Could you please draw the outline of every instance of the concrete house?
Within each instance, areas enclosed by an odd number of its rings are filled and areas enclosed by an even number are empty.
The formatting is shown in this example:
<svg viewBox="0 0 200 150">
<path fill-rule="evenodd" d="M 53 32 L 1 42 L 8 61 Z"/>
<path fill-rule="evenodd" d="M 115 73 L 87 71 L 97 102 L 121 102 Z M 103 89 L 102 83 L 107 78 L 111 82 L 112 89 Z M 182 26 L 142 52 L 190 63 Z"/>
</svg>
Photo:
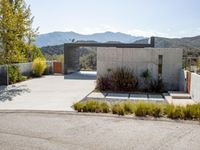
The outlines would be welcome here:
<svg viewBox="0 0 200 150">
<path fill-rule="evenodd" d="M 142 73 L 143 72 L 148 69 L 151 73 L 151 77 L 156 80 L 160 78 L 163 82 L 165 86 L 166 90 L 179 90 L 180 75 L 182 68 L 182 60 L 183 50 L 179 48 L 154 48 L 155 39 L 151 38 L 151 44 L 121 44 L 99 43 L 73 43 L 65 44 L 64 57 L 65 57 L 64 66 L 64 70 L 65 74 L 76 71 L 80 70 L 79 59 L 79 50 L 76 48 L 83 47 L 97 47 L 97 77 L 106 75 L 108 73 L 108 69 L 110 70 L 114 70 L 118 68 L 126 68 L 133 71 L 134 75 L 140 78 Z"/>
</svg>

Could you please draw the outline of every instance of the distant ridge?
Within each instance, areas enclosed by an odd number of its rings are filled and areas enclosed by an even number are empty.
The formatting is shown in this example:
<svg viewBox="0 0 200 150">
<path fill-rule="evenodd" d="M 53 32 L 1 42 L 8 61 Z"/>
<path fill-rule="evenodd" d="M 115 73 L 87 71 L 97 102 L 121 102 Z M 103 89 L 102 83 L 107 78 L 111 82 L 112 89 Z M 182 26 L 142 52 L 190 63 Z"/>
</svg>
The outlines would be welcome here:
<svg viewBox="0 0 200 150">
<path fill-rule="evenodd" d="M 140 36 L 134 36 L 127 34 L 119 32 L 113 33 L 115 32 L 94 33 L 96 34 L 86 35 L 80 34 L 73 32 L 53 32 L 51 33 L 43 34 L 39 35 L 36 39 L 36 45 L 39 47 L 49 46 L 60 45 L 65 43 L 70 42 L 74 39 L 77 41 L 90 41 L 103 42 L 101 43 L 108 42 L 116 42 L 129 43 L 133 43 L 138 40 L 144 39 L 144 37 Z"/>
<path fill-rule="evenodd" d="M 184 55 L 191 55 L 197 57 L 199 57 L 200 55 L 200 36 L 195 36 L 195 37 L 177 38 L 170 39 L 168 38 L 159 37 L 155 37 L 155 47 L 158 48 L 183 48 L 184 50 Z M 63 54 L 64 49 L 64 45 L 62 44 L 60 45 L 48 46 L 42 47 L 42 51 L 44 54 L 51 55 L 58 55 Z M 136 41 L 134 42 L 136 43 L 144 44 L 148 43 L 148 40 L 150 39 L 144 38 Z M 107 41 L 110 43 L 116 43 L 116 41 Z M 81 42 L 90 42 L 92 41 L 86 41 L 82 40 L 84 41 L 78 41 Z M 96 41 L 94 41 L 91 42 L 95 42 Z"/>
</svg>

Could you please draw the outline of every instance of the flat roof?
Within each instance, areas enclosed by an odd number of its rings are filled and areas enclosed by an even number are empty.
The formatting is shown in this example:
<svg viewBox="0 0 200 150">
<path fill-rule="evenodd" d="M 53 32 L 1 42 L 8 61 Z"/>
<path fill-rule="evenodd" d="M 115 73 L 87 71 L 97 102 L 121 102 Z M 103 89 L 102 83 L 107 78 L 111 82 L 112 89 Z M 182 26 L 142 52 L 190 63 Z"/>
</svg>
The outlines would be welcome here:
<svg viewBox="0 0 200 150">
<path fill-rule="evenodd" d="M 84 43 L 66 43 L 64 44 L 66 48 L 67 47 L 71 48 L 76 47 L 74 48 L 79 47 L 110 47 L 125 48 L 139 48 L 154 47 L 155 45 L 155 38 L 153 37 L 151 37 L 150 40 L 151 41 L 150 44 L 142 44 L 126 43 L 90 43 L 84 42 L 86 43 L 82 42 Z"/>
</svg>

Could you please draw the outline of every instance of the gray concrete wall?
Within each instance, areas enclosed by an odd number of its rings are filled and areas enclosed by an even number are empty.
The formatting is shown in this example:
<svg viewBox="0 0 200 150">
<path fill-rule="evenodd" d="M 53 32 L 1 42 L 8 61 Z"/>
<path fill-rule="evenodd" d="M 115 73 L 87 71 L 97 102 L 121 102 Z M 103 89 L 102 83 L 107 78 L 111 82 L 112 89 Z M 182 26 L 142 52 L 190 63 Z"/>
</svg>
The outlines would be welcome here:
<svg viewBox="0 0 200 150">
<path fill-rule="evenodd" d="M 80 70 L 80 62 L 79 64 L 80 50 L 78 48 L 74 47 L 67 47 L 65 44 L 64 53 L 64 74 L 66 74 L 78 71 Z"/>
<path fill-rule="evenodd" d="M 191 80 L 191 88 L 190 93 L 193 100 L 197 102 L 200 102 L 200 75 L 196 74 L 197 73 L 192 73 Z"/>
<path fill-rule="evenodd" d="M 179 88 L 179 82 L 180 72 L 182 68 L 182 60 L 183 50 L 181 49 L 175 48 L 177 49 L 171 48 L 113 48 L 115 47 L 108 48 L 104 48 L 100 47 L 102 48 L 97 48 L 97 76 L 103 76 L 107 74 L 107 70 L 109 69 L 114 70 L 118 68 L 127 68 L 131 70 L 133 70 L 135 77 L 136 75 L 139 79 L 141 76 L 142 72 L 143 72 L 148 69 L 151 71 L 152 77 L 154 79 L 158 79 L 158 57 L 159 55 L 163 55 L 163 63 L 162 78 L 165 85 L 166 90 L 178 90 Z"/>
</svg>

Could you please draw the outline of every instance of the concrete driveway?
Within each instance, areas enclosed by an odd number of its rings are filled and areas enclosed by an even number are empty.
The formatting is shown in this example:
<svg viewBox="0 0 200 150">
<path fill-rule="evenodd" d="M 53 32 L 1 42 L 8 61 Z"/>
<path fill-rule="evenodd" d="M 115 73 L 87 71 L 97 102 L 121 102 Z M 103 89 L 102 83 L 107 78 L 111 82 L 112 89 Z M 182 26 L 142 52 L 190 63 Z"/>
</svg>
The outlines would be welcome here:
<svg viewBox="0 0 200 150">
<path fill-rule="evenodd" d="M 53 113 L 55 114 L 29 113 L 0 113 L 0 149 L 5 150 L 34 150 L 38 149 L 43 150 L 102 150 L 172 150 L 200 150 L 200 126 L 197 124 L 192 124 L 171 122 L 144 120 L 138 120 L 114 117 L 85 116 L 79 115 L 71 115 L 67 113 L 61 114 Z"/>
<path fill-rule="evenodd" d="M 70 111 L 74 110 L 71 107 L 74 103 L 80 100 L 92 91 L 95 87 L 96 73 L 94 72 L 80 72 L 72 74 L 65 76 L 58 75 L 46 76 L 39 78 L 33 79 L 13 85 L 6 87 L 0 86 L 0 110 L 6 109 L 11 110 L 16 110 L 20 109 L 25 110 L 51 110 L 66 111 Z"/>
</svg>

